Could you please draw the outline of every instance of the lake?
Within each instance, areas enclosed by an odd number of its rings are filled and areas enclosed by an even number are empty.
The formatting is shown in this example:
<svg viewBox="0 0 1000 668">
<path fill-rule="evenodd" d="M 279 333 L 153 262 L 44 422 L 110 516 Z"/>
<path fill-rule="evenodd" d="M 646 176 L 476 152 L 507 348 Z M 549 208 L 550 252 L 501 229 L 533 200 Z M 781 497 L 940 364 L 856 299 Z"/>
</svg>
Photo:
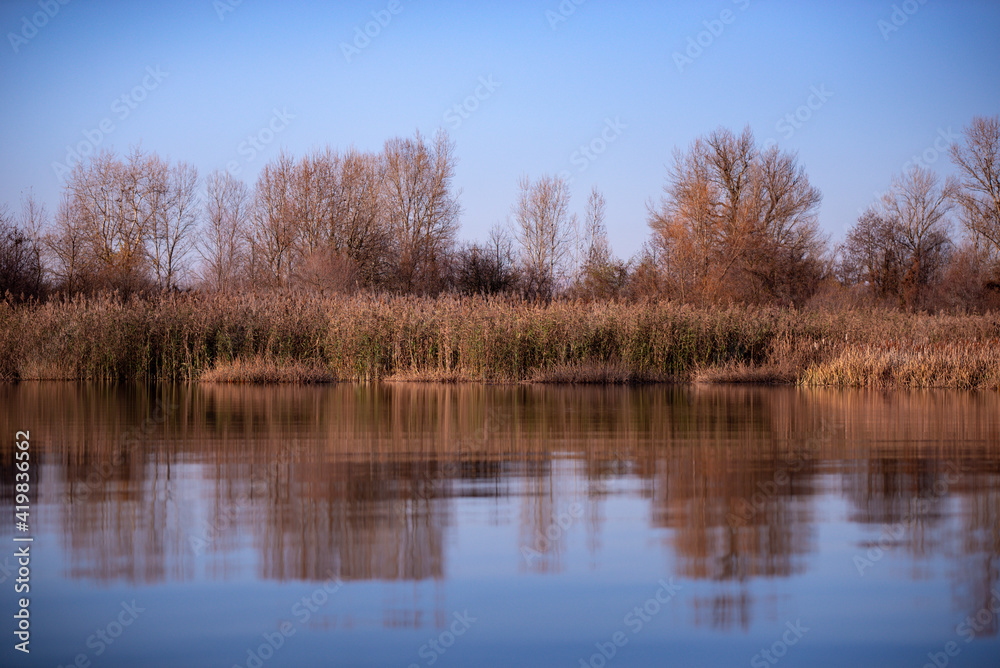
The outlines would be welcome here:
<svg viewBox="0 0 1000 668">
<path fill-rule="evenodd" d="M 760 387 L 638 387 L 427 385 L 240 386 L 208 385 L 112 386 L 94 384 L 26 383 L 0 386 L 1 592 L 5 625 L 0 660 L 3 666 L 420 666 L 965 666 L 1000 666 L 1000 394 L 949 391 L 879 392 Z M 16 556 L 15 497 L 14 437 L 18 429 L 31 432 L 30 656 L 14 650 Z"/>
</svg>

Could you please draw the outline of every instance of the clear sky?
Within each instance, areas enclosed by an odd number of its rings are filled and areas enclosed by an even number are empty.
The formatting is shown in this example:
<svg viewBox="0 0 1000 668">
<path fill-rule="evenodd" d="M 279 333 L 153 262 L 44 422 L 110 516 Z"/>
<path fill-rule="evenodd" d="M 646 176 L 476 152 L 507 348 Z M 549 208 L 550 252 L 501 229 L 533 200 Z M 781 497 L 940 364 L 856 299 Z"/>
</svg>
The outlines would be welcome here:
<svg viewBox="0 0 1000 668">
<path fill-rule="evenodd" d="M 165 157 L 190 161 L 204 174 L 233 165 L 250 185 L 261 167 L 283 148 L 296 156 L 325 145 L 377 150 L 388 137 L 446 128 L 457 145 L 463 238 L 481 238 L 492 223 L 508 216 L 519 176 L 564 173 L 572 178 L 573 208 L 582 214 L 588 189 L 595 184 L 607 195 L 610 242 L 621 256 L 630 257 L 647 237 L 646 203 L 659 197 L 672 151 L 722 125 L 738 131 L 748 123 L 762 143 L 770 138 L 797 155 L 825 196 L 819 220 L 837 241 L 869 202 L 912 157 L 922 155 L 939 172 L 951 173 L 949 159 L 936 151 L 976 115 L 1000 114 L 1000 3 L 995 0 L 796 1 L 616 2 L 593 0 L 474 2 L 387 0 L 342 3 L 247 0 L 108 1 L 0 0 L 0 91 L 0 201 L 16 208 L 20 193 L 30 187 L 54 212 L 62 183 L 55 163 L 67 163 L 67 148 L 112 147 L 123 152 L 136 143 Z"/>
</svg>

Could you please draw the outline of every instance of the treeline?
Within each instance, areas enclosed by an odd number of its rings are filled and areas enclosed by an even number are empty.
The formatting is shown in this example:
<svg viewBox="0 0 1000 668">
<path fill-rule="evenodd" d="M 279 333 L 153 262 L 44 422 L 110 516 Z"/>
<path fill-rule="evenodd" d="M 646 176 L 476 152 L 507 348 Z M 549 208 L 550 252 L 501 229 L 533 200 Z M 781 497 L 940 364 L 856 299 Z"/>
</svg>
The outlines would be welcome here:
<svg viewBox="0 0 1000 668">
<path fill-rule="evenodd" d="M 582 218 L 572 212 L 569 184 L 557 176 L 523 177 L 506 220 L 493 226 L 485 242 L 459 242 L 460 194 L 454 187 L 456 148 L 446 134 L 391 139 L 376 152 L 319 150 L 296 160 L 283 152 L 264 166 L 252 186 L 223 171 L 200 178 L 194 166 L 134 149 L 122 156 L 106 150 L 73 168 L 54 217 L 30 195 L 22 199 L 19 215 L 0 209 L 0 292 L 10 299 L 114 291 L 123 295 L 183 289 L 225 293 L 240 290 L 292 289 L 340 293 L 368 291 L 435 296 L 443 292 L 599 299 L 665 298 L 700 305 L 732 303 L 977 310 L 1000 307 L 1000 125 L 997 118 L 976 117 L 950 151 L 958 176 L 945 179 L 920 166 L 893 177 L 890 188 L 860 216 L 841 245 L 832 245 L 817 224 L 821 194 L 792 153 L 758 144 L 749 129 L 737 134 L 721 128 L 675 152 L 660 201 L 648 205 L 649 240 L 629 261 L 616 257 L 607 241 L 606 198 L 595 188 L 588 195 Z"/>
</svg>

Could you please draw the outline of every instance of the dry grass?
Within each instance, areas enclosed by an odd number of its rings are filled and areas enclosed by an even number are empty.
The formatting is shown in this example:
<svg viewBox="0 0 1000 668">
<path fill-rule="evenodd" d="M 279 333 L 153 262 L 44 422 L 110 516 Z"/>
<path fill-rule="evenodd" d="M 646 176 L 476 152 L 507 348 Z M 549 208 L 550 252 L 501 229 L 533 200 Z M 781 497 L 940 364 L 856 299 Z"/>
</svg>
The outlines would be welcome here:
<svg viewBox="0 0 1000 668">
<path fill-rule="evenodd" d="M 351 297 L 269 293 L 230 295 L 173 295 L 154 300 L 124 302 L 108 297 L 19 305 L 0 302 L 0 379 L 202 380 L 256 382 L 376 381 L 614 383 L 663 381 L 736 382 L 798 382 L 806 384 L 870 387 L 910 386 L 997 387 L 1000 315 L 960 317 L 853 311 L 829 312 L 743 307 L 704 310 L 666 302 L 631 303 L 558 301 L 545 305 L 489 298 L 366 296 Z"/>
<path fill-rule="evenodd" d="M 806 369 L 802 376 L 802 383 L 806 385 L 824 385 L 875 388 L 929 388 L 940 387 L 962 389 L 1000 389 L 1000 340 L 993 339 L 973 343 L 960 341 L 921 345 L 908 344 L 868 345 L 848 348 L 835 358 Z"/>
</svg>

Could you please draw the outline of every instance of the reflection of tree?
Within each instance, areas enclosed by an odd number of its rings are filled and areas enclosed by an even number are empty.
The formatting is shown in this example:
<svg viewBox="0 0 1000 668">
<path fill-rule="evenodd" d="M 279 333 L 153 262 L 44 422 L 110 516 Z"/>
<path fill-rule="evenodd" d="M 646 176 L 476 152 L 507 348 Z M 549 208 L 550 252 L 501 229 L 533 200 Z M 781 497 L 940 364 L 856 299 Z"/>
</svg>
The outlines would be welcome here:
<svg viewBox="0 0 1000 668">
<path fill-rule="evenodd" d="M 408 463 L 326 463 L 314 464 L 295 462 L 288 465 L 290 469 L 268 481 L 269 491 L 263 518 L 263 530 L 255 537 L 262 557 L 261 569 L 264 578 L 322 580 L 337 574 L 343 579 L 415 580 L 443 577 L 445 528 L 450 523 L 450 508 L 445 498 L 413 498 L 408 489 L 413 474 Z"/>
<path fill-rule="evenodd" d="M 695 618 L 717 627 L 748 626 L 752 601 L 745 584 L 755 577 L 785 577 L 804 569 L 802 557 L 810 551 L 812 543 L 811 512 L 806 502 L 814 492 L 814 452 L 803 450 L 802 444 L 822 444 L 823 426 L 816 416 L 798 411 L 795 393 L 781 391 L 766 393 L 733 389 L 716 391 L 693 390 L 684 402 L 665 406 L 670 418 L 656 462 L 646 465 L 653 480 L 653 523 L 672 530 L 671 538 L 680 574 L 688 578 L 720 581 L 716 595 L 695 600 Z"/>
<path fill-rule="evenodd" d="M 961 491 L 961 510 L 958 514 L 960 523 L 955 540 L 957 544 L 953 549 L 953 577 L 956 587 L 956 605 L 974 617 L 982 610 L 995 611 L 996 598 L 1000 598 L 1000 461 L 976 458 L 980 461 L 965 463 L 966 472 L 959 484 Z M 1000 630 L 998 614 L 982 615 L 977 622 L 977 636 L 996 635 Z"/>
<path fill-rule="evenodd" d="M 914 555 L 928 555 L 940 549 L 940 535 L 932 529 L 948 517 L 944 507 L 949 489 L 944 468 L 938 460 L 910 459 L 874 455 L 866 460 L 861 461 L 853 471 L 844 475 L 845 491 L 853 506 L 852 521 L 882 528 L 881 545 L 899 542 Z M 885 527 L 894 528 L 898 524 L 903 531 L 894 530 L 890 533 Z"/>
<path fill-rule="evenodd" d="M 695 626 L 706 626 L 723 630 L 738 626 L 745 630 L 749 627 L 751 616 L 751 610 L 754 600 L 744 585 L 740 584 L 736 589 L 722 586 L 711 596 L 696 596 L 692 603 Z"/>
<path fill-rule="evenodd" d="M 860 461 L 843 475 L 843 489 L 852 506 L 851 521 L 870 525 L 876 537 L 861 547 L 889 551 L 897 549 L 908 555 L 917 575 L 930 567 L 934 558 L 945 554 L 952 562 L 956 606 L 972 615 L 987 608 L 998 582 L 998 558 L 1000 554 L 1000 461 L 996 445 L 1000 443 L 1000 411 L 988 395 L 967 395 L 953 392 L 925 393 L 857 394 L 850 408 L 852 454 Z M 980 634 L 994 635 L 998 632 L 996 615 L 992 615 Z"/>
<path fill-rule="evenodd" d="M 986 606 L 997 583 L 1000 548 L 1000 398 L 990 395 L 809 391 L 781 388 L 383 386 L 277 387 L 196 386 L 144 388 L 28 384 L 0 388 L 7 405 L 2 426 L 31 423 L 42 491 L 39 502 L 58 505 L 46 516 L 63 535 L 73 576 L 103 581 L 158 582 L 197 576 L 226 577 L 245 569 L 276 580 L 377 580 L 438 585 L 447 577 L 449 535 L 458 518 L 458 499 L 495 499 L 476 521 L 516 524 L 516 545 L 496 545 L 502 553 L 516 555 L 522 572 L 559 573 L 579 533 L 592 554 L 599 556 L 610 500 L 636 494 L 649 504 L 651 528 L 662 530 L 679 577 L 712 582 L 710 592 L 693 599 L 695 623 L 721 628 L 747 625 L 763 603 L 749 595 L 754 579 L 787 577 L 805 569 L 805 557 L 814 549 L 815 499 L 820 493 L 844 495 L 851 519 L 877 537 L 884 525 L 905 525 L 889 547 L 919 567 L 944 554 L 953 566 L 957 606 L 972 614 Z M 391 626 L 418 626 L 432 613 L 415 600 L 393 602 L 383 622 Z M 176 406 L 152 420 L 159 404 Z M 8 459 L 10 444 L 2 444 L 0 455 Z"/>
<path fill-rule="evenodd" d="M 20 424 L 32 424 L 32 470 L 41 493 L 38 504 L 54 504 L 66 550 L 70 553 L 71 575 L 104 581 L 157 582 L 185 576 L 180 554 L 187 509 L 172 498 L 173 446 L 149 447 L 151 442 L 163 443 L 164 423 L 171 419 L 167 413 L 157 410 L 157 396 L 144 386 L 107 387 L 70 384 L 27 384 L 11 394 L 7 415 Z M 37 507 L 33 517 L 37 527 L 45 516 Z M 56 473 L 52 481 L 45 480 L 49 471 Z"/>
</svg>

